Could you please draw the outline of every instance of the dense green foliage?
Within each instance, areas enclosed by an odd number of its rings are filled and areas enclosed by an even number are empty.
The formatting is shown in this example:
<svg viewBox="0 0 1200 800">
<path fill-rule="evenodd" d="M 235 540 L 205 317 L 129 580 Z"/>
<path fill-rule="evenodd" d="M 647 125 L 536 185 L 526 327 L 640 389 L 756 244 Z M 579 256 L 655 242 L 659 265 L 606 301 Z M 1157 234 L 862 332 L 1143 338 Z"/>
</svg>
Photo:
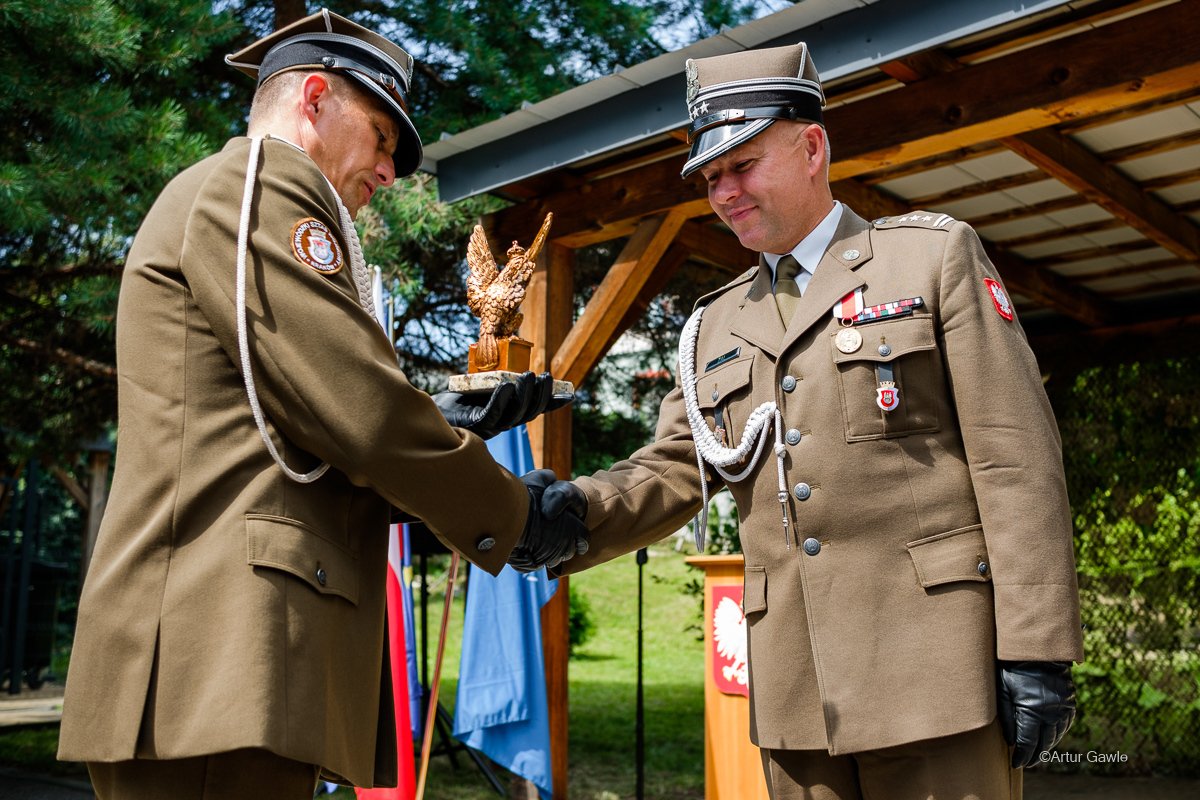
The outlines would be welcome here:
<svg viewBox="0 0 1200 800">
<path fill-rule="evenodd" d="M 579 592 L 569 592 L 568 653 L 573 656 L 585 645 L 595 632 L 596 626 L 595 615 L 590 603 L 585 595 Z"/>
<path fill-rule="evenodd" d="M 1076 551 L 1087 661 L 1075 669 L 1082 715 L 1063 746 L 1080 751 L 1122 752 L 1131 758 L 1128 764 L 1106 765 L 1112 769 L 1200 774 L 1200 484 L 1200 397 L 1194 387 L 1200 359 L 1190 358 L 1092 368 L 1051 386 L 1064 442 L 1064 457 L 1076 528 Z"/>
<path fill-rule="evenodd" d="M 67 0 L 52 3 L 4 1 L 0 3 L 0 63 L 9 80 L 0 96 L 0 200 L 7 212 L 0 226 L 0 415 L 6 450 L 69 451 L 80 438 L 96 436 L 112 419 L 114 404 L 112 325 L 119 271 L 130 238 L 166 179 L 213 149 L 229 131 L 232 118 L 223 105 L 245 102 L 226 86 L 202 80 L 238 29 L 228 15 L 213 15 L 207 2 Z"/>
</svg>

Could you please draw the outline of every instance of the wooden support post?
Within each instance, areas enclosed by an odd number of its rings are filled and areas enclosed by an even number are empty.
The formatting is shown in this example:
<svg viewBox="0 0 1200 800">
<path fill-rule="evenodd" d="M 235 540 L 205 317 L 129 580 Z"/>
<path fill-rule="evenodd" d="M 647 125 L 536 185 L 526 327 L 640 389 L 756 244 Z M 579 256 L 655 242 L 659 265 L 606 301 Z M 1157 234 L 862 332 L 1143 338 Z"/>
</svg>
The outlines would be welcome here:
<svg viewBox="0 0 1200 800">
<path fill-rule="evenodd" d="M 573 281 L 574 251 L 559 244 L 551 243 L 542 256 L 527 291 L 523 335 L 535 343 L 531 366 L 536 373 L 548 369 L 553 357 L 571 326 L 573 317 Z M 560 577 L 557 593 L 542 609 L 543 648 L 550 720 L 552 787 L 554 800 L 566 800 L 568 794 L 568 676 L 569 579 Z M 535 464 L 539 467 L 552 469 L 560 477 L 569 479 L 571 472 L 571 410 L 567 408 L 543 416 L 528 425 Z"/>
<path fill-rule="evenodd" d="M 661 217 L 646 219 L 641 223 L 592 297 L 577 324 L 573 326 L 553 359 L 553 367 L 557 376 L 576 383 L 581 382 L 604 354 L 605 348 L 630 306 L 635 302 L 643 287 L 654 273 L 663 256 L 688 217 L 684 212 L 674 209 Z"/>
</svg>

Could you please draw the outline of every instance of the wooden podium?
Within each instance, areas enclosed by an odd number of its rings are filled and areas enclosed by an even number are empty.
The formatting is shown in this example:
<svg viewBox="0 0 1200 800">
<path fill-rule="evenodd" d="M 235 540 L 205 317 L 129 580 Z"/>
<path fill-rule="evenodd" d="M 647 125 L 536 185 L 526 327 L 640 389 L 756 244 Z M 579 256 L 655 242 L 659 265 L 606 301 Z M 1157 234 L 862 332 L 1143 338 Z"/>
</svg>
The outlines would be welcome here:
<svg viewBox="0 0 1200 800">
<path fill-rule="evenodd" d="M 746 624 L 740 610 L 743 585 L 743 559 L 742 555 L 702 556 L 688 557 L 685 562 L 704 570 L 705 724 L 705 800 L 768 800 L 758 748 L 749 740 L 749 702 L 745 687 L 744 638 L 738 648 L 738 622 L 743 638 Z M 737 653 L 743 654 L 740 663 Z"/>
</svg>

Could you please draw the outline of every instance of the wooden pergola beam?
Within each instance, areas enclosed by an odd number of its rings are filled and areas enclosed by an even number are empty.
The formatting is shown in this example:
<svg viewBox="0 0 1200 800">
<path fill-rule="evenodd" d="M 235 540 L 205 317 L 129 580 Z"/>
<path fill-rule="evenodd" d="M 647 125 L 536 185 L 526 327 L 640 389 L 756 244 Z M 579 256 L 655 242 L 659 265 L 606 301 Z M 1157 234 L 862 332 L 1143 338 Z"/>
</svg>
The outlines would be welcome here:
<svg viewBox="0 0 1200 800">
<path fill-rule="evenodd" d="M 1002 139 L 1006 146 L 1145 236 L 1181 258 L 1200 259 L 1200 229 L 1172 210 L 1137 184 L 1098 158 L 1075 141 L 1051 129 L 1045 129 Z"/>
<path fill-rule="evenodd" d="M 1039 269 L 1015 254 L 1001 250 L 985 242 L 985 250 L 1011 292 L 1018 293 L 1090 327 L 1106 324 L 1115 317 L 1109 302 L 1095 293 L 1074 284 L 1049 270 Z M 912 210 L 908 203 L 853 179 L 845 179 L 831 185 L 835 197 L 869 218 L 898 215 Z"/>
<path fill-rule="evenodd" d="M 662 259 L 664 254 L 687 218 L 683 211 L 673 210 L 663 216 L 646 219 L 638 227 L 605 277 L 553 358 L 551 370 L 556 377 L 579 384 L 604 354 L 604 348 Z"/>
<path fill-rule="evenodd" d="M 569 187 L 529 202 L 516 205 L 492 214 L 485 228 L 498 231 L 518 231 L 536 227 L 549 211 L 555 215 L 551 236 L 553 240 L 570 247 L 577 248 L 630 235 L 641 218 L 662 213 L 669 209 L 690 204 L 695 212 L 692 217 L 712 213 L 703 191 L 697 192 L 698 186 L 679 177 L 680 163 L 673 159 L 665 159 L 599 179 L 579 187 Z"/>
<path fill-rule="evenodd" d="M 626 313 L 603 345 L 602 352 L 607 354 L 620 336 L 628 330 L 645 314 L 651 302 L 663 291 L 670 280 L 682 265 L 688 260 L 689 252 L 676 241 L 670 246 Z"/>
<path fill-rule="evenodd" d="M 1018 293 L 1041 305 L 1078 321 L 1092 328 L 1113 323 L 1119 317 L 1112 303 L 1107 299 L 1084 287 L 1071 282 L 1049 270 L 1039 268 L 1016 255 L 999 249 L 985 241 L 984 250 L 1012 292 Z"/>
<path fill-rule="evenodd" d="M 1050 128 L 998 139 L 1001 143 L 1040 169 L 1033 176 L 1043 175 L 1055 178 L 1089 201 L 1105 209 L 1118 221 L 1131 227 L 1182 258 L 1200 258 L 1200 230 L 1131 180 L 1068 136 Z M 932 76 L 962 72 L 964 66 L 943 51 L 934 50 L 885 64 L 881 69 L 891 76 L 906 83 L 917 83 Z M 966 189 L 993 191 L 1004 187 L 985 185 Z M 999 183 L 1025 180 L 1026 174 L 1001 179 Z M 1156 149 L 1164 147 L 1164 139 L 1152 143 Z M 1144 146 L 1133 151 L 1138 154 L 1146 150 Z"/>
<path fill-rule="evenodd" d="M 1200 64 L 1189 47 L 1147 47 L 1146 42 L 1176 42 L 1180 31 L 1200 29 L 1200 3 L 1176 3 L 1111 24 L 927 79 L 899 89 L 827 110 L 825 117 L 833 147 L 832 181 L 937 156 L 962 148 L 1194 90 L 1200 82 Z M 603 178 L 583 187 L 569 187 L 535 202 L 516 205 L 495 214 L 495 230 L 535 230 L 547 209 L 556 212 L 554 237 L 575 246 L 604 240 L 605 230 L 694 201 L 701 201 L 692 217 L 705 214 L 703 182 L 679 179 L 680 160 L 671 158 Z"/>
<path fill-rule="evenodd" d="M 1200 82 L 1200 66 L 1191 47 L 1150 47 L 1145 43 L 1176 41 L 1180 32 L 1200 27 L 1200 6 L 1194 3 L 1176 3 L 1104 26 L 930 78 L 895 91 L 831 110 L 827 117 L 831 140 L 836 144 L 831 176 L 835 180 L 880 168 L 929 157 L 954 149 L 1031 131 L 1186 90 Z"/>
</svg>

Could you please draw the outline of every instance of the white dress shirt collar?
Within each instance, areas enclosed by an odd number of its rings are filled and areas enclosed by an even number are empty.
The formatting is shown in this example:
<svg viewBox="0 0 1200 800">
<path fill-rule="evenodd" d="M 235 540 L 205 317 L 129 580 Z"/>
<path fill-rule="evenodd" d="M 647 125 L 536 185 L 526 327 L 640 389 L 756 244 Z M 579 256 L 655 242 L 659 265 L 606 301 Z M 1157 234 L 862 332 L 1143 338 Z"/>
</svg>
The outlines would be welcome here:
<svg viewBox="0 0 1200 800">
<path fill-rule="evenodd" d="M 811 276 L 830 244 L 835 233 L 843 212 L 843 205 L 835 200 L 832 209 L 816 227 L 792 249 L 791 254 L 805 271 Z M 763 257 L 772 271 L 772 283 L 777 264 L 784 254 L 764 253 Z"/>
</svg>

